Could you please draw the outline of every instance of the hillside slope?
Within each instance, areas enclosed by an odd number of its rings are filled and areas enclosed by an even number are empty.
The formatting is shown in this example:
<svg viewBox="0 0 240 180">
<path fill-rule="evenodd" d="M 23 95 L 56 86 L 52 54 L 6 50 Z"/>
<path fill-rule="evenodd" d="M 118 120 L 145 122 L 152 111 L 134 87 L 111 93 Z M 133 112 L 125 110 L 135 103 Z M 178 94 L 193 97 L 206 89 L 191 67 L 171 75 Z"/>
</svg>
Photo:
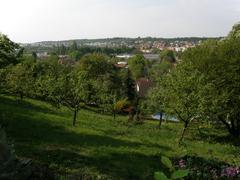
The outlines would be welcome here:
<svg viewBox="0 0 240 180">
<path fill-rule="evenodd" d="M 85 174 L 92 177 L 105 177 L 108 179 L 152 179 L 153 173 L 161 168 L 160 159 L 163 154 L 173 158 L 184 156 L 185 154 L 198 156 L 204 160 L 213 158 L 230 163 L 240 163 L 240 156 L 236 157 L 232 154 L 239 152 L 237 147 L 232 146 L 228 144 L 223 144 L 207 142 L 203 142 L 201 139 L 195 140 L 188 135 L 185 148 L 177 146 L 176 138 L 181 129 L 180 124 L 164 124 L 161 130 L 157 129 L 157 122 L 146 122 L 142 125 L 127 124 L 127 118 L 120 116 L 114 121 L 113 117 L 99 114 L 91 111 L 81 110 L 78 116 L 76 128 L 71 126 L 72 116 L 71 112 L 64 108 L 57 109 L 44 102 L 28 99 L 20 102 L 12 97 L 0 96 L 0 114 L 1 120 L 6 126 L 7 134 L 15 146 L 16 153 L 20 158 L 25 157 L 30 158 L 39 163 L 46 164 L 57 173 L 63 176 L 67 176 L 73 174 Z M 211 155 L 208 150 L 212 151 Z"/>
</svg>

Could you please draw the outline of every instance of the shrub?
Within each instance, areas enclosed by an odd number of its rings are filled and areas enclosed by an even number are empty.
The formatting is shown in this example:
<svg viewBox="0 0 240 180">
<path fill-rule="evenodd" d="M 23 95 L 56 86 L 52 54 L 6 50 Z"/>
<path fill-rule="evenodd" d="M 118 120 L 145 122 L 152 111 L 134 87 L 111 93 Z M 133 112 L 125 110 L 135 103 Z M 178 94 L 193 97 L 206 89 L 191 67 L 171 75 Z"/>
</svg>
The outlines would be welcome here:
<svg viewBox="0 0 240 180">
<path fill-rule="evenodd" d="M 169 172 L 167 174 L 171 175 L 170 176 L 169 178 L 164 172 L 160 171 L 154 173 L 154 179 L 157 180 L 166 180 L 177 179 L 181 179 L 187 176 L 188 176 L 189 170 L 185 169 L 187 170 L 180 169 L 176 170 L 171 161 L 169 158 L 163 156 L 161 159 L 162 164 L 166 167 L 167 167 L 167 168 Z M 183 161 L 181 162 L 182 168 L 184 164 L 185 165 Z"/>
</svg>

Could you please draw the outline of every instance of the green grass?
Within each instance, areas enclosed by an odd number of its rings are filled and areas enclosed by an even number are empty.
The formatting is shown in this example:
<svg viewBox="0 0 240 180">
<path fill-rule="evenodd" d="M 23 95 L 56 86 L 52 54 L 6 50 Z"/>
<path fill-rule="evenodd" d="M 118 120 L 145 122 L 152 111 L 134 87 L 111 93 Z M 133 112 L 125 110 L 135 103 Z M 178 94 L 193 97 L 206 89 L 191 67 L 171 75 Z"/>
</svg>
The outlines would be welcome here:
<svg viewBox="0 0 240 180">
<path fill-rule="evenodd" d="M 164 123 L 161 130 L 157 129 L 157 122 L 148 121 L 141 125 L 127 124 L 127 118 L 119 115 L 115 121 L 111 116 L 102 115 L 86 110 L 81 110 L 78 115 L 76 127 L 72 127 L 72 113 L 66 108 L 57 109 L 44 102 L 28 99 L 20 102 L 12 97 L 0 96 L 0 118 L 6 125 L 7 134 L 15 146 L 15 150 L 18 157 L 31 158 L 36 162 L 49 165 L 49 167 L 62 176 L 66 174 L 85 173 L 105 177 L 108 179 L 152 179 L 153 173 L 161 168 L 160 157 L 164 155 L 175 158 L 181 157 L 185 155 L 190 155 L 199 157 L 205 160 L 213 159 L 231 164 L 240 165 L 240 155 L 239 147 L 231 145 L 230 143 L 222 143 L 215 141 L 211 141 L 211 137 L 197 138 L 191 133 L 188 133 L 184 147 L 177 147 L 177 136 L 181 130 L 181 124 Z"/>
</svg>

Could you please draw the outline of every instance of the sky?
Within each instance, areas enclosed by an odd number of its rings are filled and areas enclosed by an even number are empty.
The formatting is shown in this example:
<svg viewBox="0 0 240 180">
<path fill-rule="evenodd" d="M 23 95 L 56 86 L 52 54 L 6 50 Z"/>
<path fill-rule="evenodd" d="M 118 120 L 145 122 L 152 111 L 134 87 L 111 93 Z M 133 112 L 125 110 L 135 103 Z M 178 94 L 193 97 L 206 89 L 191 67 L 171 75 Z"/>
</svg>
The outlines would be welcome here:
<svg viewBox="0 0 240 180">
<path fill-rule="evenodd" d="M 190 37 L 194 36 L 203 37 L 209 37 L 226 36 L 234 24 L 240 21 L 240 0 L 0 0 L 0 32 L 7 35 L 12 40 L 19 43 L 26 43 L 42 41 L 57 40 L 79 39 L 88 38 L 86 39 L 120 37 L 163 37 L 167 38 L 180 37 Z"/>
</svg>

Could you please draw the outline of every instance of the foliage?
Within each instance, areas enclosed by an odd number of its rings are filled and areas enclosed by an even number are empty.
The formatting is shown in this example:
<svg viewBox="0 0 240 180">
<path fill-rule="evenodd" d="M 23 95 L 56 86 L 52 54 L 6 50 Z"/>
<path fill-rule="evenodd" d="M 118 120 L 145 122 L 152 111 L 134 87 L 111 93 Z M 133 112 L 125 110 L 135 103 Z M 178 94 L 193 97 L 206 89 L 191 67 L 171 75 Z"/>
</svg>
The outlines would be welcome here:
<svg viewBox="0 0 240 180">
<path fill-rule="evenodd" d="M 168 61 L 160 61 L 162 62 L 157 62 L 154 64 L 152 66 L 149 72 L 149 75 L 152 80 L 156 81 L 160 78 L 166 74 L 170 72 L 173 67 L 173 65 Z"/>
<path fill-rule="evenodd" d="M 32 64 L 26 63 L 23 62 L 14 66 L 12 66 L 8 68 L 8 72 L 6 76 L 6 87 L 8 87 L 8 93 L 10 93 L 19 96 L 22 100 L 23 96 L 30 96 L 33 94 L 34 88 L 34 84 L 33 71 L 32 72 L 33 67 Z"/>
<path fill-rule="evenodd" d="M 114 105 L 119 97 L 118 98 L 119 93 L 118 88 L 120 86 L 115 86 L 117 85 L 114 78 L 110 74 L 106 74 L 106 75 L 99 77 L 98 78 L 95 82 L 94 80 L 93 90 L 94 89 L 96 93 L 95 94 L 94 101 L 100 108 L 104 113 L 113 113 L 114 109 Z M 102 83 L 99 83 L 100 82 Z"/>
<path fill-rule="evenodd" d="M 120 95 L 121 98 L 128 98 L 129 101 L 134 101 L 136 97 L 135 82 L 133 78 L 132 73 L 128 70 L 130 69 L 122 69 L 118 71 L 118 76 L 120 80 L 121 81 L 117 84 L 119 84 L 121 88 Z"/>
<path fill-rule="evenodd" d="M 184 157 L 178 161 L 177 166 L 179 166 L 180 169 L 183 163 L 184 165 L 183 169 L 184 168 L 188 168 L 189 170 L 189 176 L 185 179 L 190 179 L 188 180 L 195 179 L 219 179 L 223 180 L 228 179 L 238 179 L 240 176 L 240 167 L 236 166 L 230 166 L 222 162 L 216 162 L 216 160 L 214 159 L 208 160 L 204 160 L 198 157 L 192 156 L 186 156 Z"/>
<path fill-rule="evenodd" d="M 60 90 L 57 90 L 59 94 L 57 95 L 61 96 L 60 102 L 63 106 L 64 105 L 74 112 L 73 125 L 74 127 L 76 123 L 76 118 L 77 114 L 80 109 L 82 104 L 86 103 L 89 99 L 90 92 L 89 91 L 89 81 L 87 81 L 88 77 L 85 72 L 82 72 L 74 71 L 66 75 L 61 76 L 60 82 L 61 82 Z"/>
<path fill-rule="evenodd" d="M 163 50 L 160 54 L 161 61 L 167 61 L 171 63 L 175 63 L 176 61 L 176 59 L 173 51 L 171 50 L 165 49 L 167 50 Z"/>
<path fill-rule="evenodd" d="M 21 54 L 22 56 L 23 49 L 17 44 L 13 42 L 5 35 L 0 33 L 0 68 L 2 68 L 8 65 L 13 64 L 17 64 L 20 60 Z"/>
<path fill-rule="evenodd" d="M 130 102 L 126 99 L 128 98 L 123 99 L 118 101 L 117 101 L 115 105 L 114 106 L 114 110 L 117 112 L 121 112 L 121 111 L 129 106 L 130 106 Z"/>
<path fill-rule="evenodd" d="M 188 76 L 193 76 L 193 71 L 198 72 L 202 74 L 197 77 L 198 87 L 195 91 L 194 94 L 199 97 L 199 110 L 202 120 L 209 120 L 215 123 L 222 123 L 226 128 L 231 135 L 236 137 L 240 137 L 240 128 L 239 109 L 240 101 L 239 96 L 240 88 L 239 84 L 240 78 L 239 74 L 240 72 L 239 66 L 240 58 L 239 60 L 240 53 L 239 48 L 240 43 L 240 39 L 233 38 L 217 42 L 215 41 L 210 41 L 206 42 L 197 48 L 194 48 L 186 52 L 183 57 L 183 64 L 187 64 L 191 63 L 191 69 L 181 69 L 192 73 Z"/>
<path fill-rule="evenodd" d="M 128 62 L 129 68 L 133 76 L 133 77 L 135 80 L 141 77 L 142 77 L 146 76 L 147 72 L 146 71 L 147 60 L 145 59 L 143 55 L 135 55 L 135 56 L 129 59 Z"/>
<path fill-rule="evenodd" d="M 70 47 L 71 50 L 73 51 L 77 51 L 78 50 L 78 46 L 76 41 L 73 41 L 71 46 Z"/>
<path fill-rule="evenodd" d="M 0 93 L 4 93 L 8 92 L 7 83 L 7 82 L 6 78 L 8 74 L 9 68 L 4 68 L 0 69 Z"/>
<path fill-rule="evenodd" d="M 76 61 L 78 61 L 81 57 L 81 53 L 80 55 L 79 51 L 71 51 L 73 52 L 69 53 L 70 58 Z"/>
<path fill-rule="evenodd" d="M 239 48 L 240 42 L 240 38 L 231 38 L 220 41 L 207 41 L 195 48 L 192 48 L 186 51 L 182 56 L 181 63 L 178 64 L 175 70 L 171 71 L 166 77 L 158 79 L 157 86 L 150 97 L 161 99 L 161 101 L 156 101 L 154 106 L 161 109 L 169 114 L 175 114 L 179 120 L 183 122 L 184 126 L 182 134 L 179 140 L 180 143 L 184 134 L 189 125 L 192 121 L 209 121 L 217 124 L 222 123 L 231 136 L 240 137 L 240 126 L 239 111 L 240 101 L 239 96 L 240 88 L 239 84 L 240 78 L 239 60 L 240 54 Z"/>
<path fill-rule="evenodd" d="M 156 87 L 151 91 L 149 95 L 151 103 L 149 105 L 151 109 L 157 111 L 157 112 L 161 111 L 166 113 L 170 115 L 172 114 L 176 115 L 179 120 L 184 123 L 183 129 L 179 139 L 179 143 L 181 143 L 186 130 L 190 124 L 194 119 L 198 117 L 198 97 L 195 92 L 197 88 L 198 84 L 198 79 L 201 75 L 197 72 L 194 73 L 191 68 L 191 64 L 184 64 L 182 63 L 173 71 L 162 78 L 158 80 Z M 182 69 L 187 69 L 185 70 Z"/>
<path fill-rule="evenodd" d="M 63 77 L 66 77 L 67 75 L 72 69 L 71 67 L 62 65 L 58 63 L 58 61 L 54 59 L 50 59 L 48 60 L 42 61 L 38 61 L 38 62 L 34 64 L 33 72 L 35 81 L 35 91 L 33 95 L 33 96 L 51 103 L 54 105 L 60 106 L 62 97 L 61 91 L 63 83 L 62 81 Z"/>
<path fill-rule="evenodd" d="M 234 38 L 240 38 L 240 23 L 236 23 L 233 27 L 229 34 L 228 33 L 228 37 L 226 38 L 231 38 L 229 39 Z"/>
<path fill-rule="evenodd" d="M 79 70 L 86 71 L 88 74 L 90 78 L 97 78 L 97 77 L 105 74 L 108 73 L 112 72 L 113 68 L 112 64 L 108 62 L 108 57 L 102 54 L 96 53 L 92 53 L 94 54 L 89 54 L 84 56 L 79 62 L 78 65 Z"/>
<path fill-rule="evenodd" d="M 160 171 L 154 173 L 154 179 L 157 180 L 162 180 L 177 179 L 181 179 L 187 176 L 188 176 L 189 172 L 189 170 L 185 170 L 179 169 L 180 170 L 175 170 L 175 168 L 170 159 L 164 156 L 162 156 L 161 161 L 164 166 L 167 167 L 171 175 L 170 174 L 170 178 L 168 178 L 166 174 Z"/>
</svg>

